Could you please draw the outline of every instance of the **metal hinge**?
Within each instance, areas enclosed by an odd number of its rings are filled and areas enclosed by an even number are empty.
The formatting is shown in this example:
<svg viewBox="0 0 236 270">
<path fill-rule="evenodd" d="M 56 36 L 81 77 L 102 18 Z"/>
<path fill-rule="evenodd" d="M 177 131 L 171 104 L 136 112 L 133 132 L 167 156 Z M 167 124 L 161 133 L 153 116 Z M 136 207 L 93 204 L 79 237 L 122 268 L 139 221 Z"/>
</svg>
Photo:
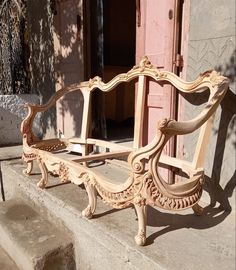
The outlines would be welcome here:
<svg viewBox="0 0 236 270">
<path fill-rule="evenodd" d="M 177 67 L 181 67 L 182 68 L 184 64 L 183 57 L 182 55 L 178 54 L 176 54 L 176 61 L 175 59 L 174 63 L 176 66 Z"/>
</svg>

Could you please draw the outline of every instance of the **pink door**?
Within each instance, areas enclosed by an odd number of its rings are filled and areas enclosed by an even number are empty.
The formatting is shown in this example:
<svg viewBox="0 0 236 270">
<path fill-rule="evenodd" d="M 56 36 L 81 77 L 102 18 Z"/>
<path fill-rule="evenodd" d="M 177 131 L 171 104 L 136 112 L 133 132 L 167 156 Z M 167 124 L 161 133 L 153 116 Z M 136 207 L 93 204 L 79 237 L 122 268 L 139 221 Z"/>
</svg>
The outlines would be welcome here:
<svg viewBox="0 0 236 270">
<path fill-rule="evenodd" d="M 176 68 L 174 62 L 177 50 L 177 34 L 178 32 L 177 13 L 179 2 L 178 0 L 150 0 L 146 1 L 140 1 L 140 10 L 136 9 L 138 13 L 137 17 L 141 19 L 137 22 L 136 51 L 136 62 L 138 63 L 143 55 L 147 55 L 152 64 L 162 70 L 175 71 Z M 176 98 L 174 88 L 166 84 L 159 86 L 150 81 L 147 90 L 146 108 L 144 125 L 143 144 L 145 144 L 151 141 L 155 134 L 158 120 L 165 118 L 175 118 Z M 170 141 L 164 150 L 167 155 L 174 155 L 175 153 L 174 141 Z"/>
</svg>

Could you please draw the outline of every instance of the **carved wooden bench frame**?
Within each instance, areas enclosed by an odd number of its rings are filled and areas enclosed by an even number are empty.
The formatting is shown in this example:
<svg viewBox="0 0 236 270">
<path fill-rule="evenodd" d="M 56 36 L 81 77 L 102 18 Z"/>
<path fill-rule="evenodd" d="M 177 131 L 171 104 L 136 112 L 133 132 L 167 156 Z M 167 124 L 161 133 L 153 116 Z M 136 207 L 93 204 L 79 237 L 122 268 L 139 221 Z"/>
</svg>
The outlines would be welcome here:
<svg viewBox="0 0 236 270">
<path fill-rule="evenodd" d="M 90 219 L 95 211 L 98 193 L 106 203 L 115 208 L 125 208 L 131 205 L 135 207 L 138 219 L 138 233 L 135 238 L 137 245 L 144 245 L 146 240 L 146 205 L 156 206 L 170 210 L 179 210 L 192 207 L 195 213 L 201 214 L 202 208 L 197 204 L 202 194 L 204 172 L 203 168 L 207 145 L 212 127 L 214 114 L 219 104 L 225 95 L 229 82 L 227 78 L 222 76 L 215 71 L 208 71 L 202 74 L 195 80 L 191 82 L 184 81 L 174 74 L 167 71 L 161 71 L 153 66 L 145 56 L 141 62 L 127 73 L 119 74 L 107 83 L 102 82 L 101 77 L 96 77 L 88 81 L 66 87 L 56 92 L 46 105 L 27 104 L 28 114 L 22 123 L 21 130 L 23 137 L 23 159 L 27 164 L 27 169 L 23 172 L 28 175 L 33 171 L 33 160 L 37 160 L 43 176 L 37 185 L 43 189 L 48 183 L 48 172 L 59 176 L 62 181 L 70 181 L 77 185 L 84 184 L 88 195 L 89 204 L 81 214 Z M 110 142 L 88 138 L 90 99 L 92 91 L 97 88 L 104 92 L 110 91 L 123 82 L 128 82 L 138 78 L 136 105 L 139 109 L 135 111 L 134 139 L 133 148 L 129 148 Z M 141 148 L 142 135 L 141 131 L 143 122 L 146 82 L 147 77 L 158 82 L 163 81 L 168 82 L 181 92 L 188 94 L 210 90 L 209 100 L 199 115 L 188 121 L 177 121 L 170 119 L 164 119 L 158 122 L 156 135 L 152 142 Z M 68 93 L 79 90 L 83 93 L 84 103 L 81 136 L 70 140 L 57 138 L 49 140 L 39 140 L 32 131 L 32 123 L 37 113 L 45 111 L 54 105 L 59 98 Z M 187 161 L 172 157 L 164 156 L 162 150 L 169 139 L 176 135 L 182 135 L 191 133 L 199 127 L 200 131 L 195 153 L 192 162 Z M 116 184 L 90 169 L 86 162 L 94 160 L 104 160 L 113 159 L 129 167 L 130 173 L 125 182 L 121 184 Z M 186 181 L 169 184 L 163 179 L 158 170 L 159 163 L 175 167 L 186 173 L 189 177 Z M 69 144 L 80 143 L 83 155 L 72 160 L 66 160 L 55 155 L 56 152 L 66 148 Z M 94 145 L 108 148 L 109 152 L 96 154 L 88 153 L 88 145 Z M 126 158 L 126 162 L 117 160 L 121 157 Z"/>
</svg>

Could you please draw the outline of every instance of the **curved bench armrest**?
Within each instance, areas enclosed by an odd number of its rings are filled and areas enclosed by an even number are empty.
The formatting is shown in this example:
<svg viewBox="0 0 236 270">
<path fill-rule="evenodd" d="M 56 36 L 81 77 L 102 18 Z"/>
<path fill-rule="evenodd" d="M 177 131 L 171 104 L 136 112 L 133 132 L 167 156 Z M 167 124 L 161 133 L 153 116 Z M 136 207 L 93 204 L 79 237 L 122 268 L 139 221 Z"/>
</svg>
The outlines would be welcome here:
<svg viewBox="0 0 236 270">
<path fill-rule="evenodd" d="M 210 89 L 211 93 L 208 101 L 201 113 L 193 119 L 186 121 L 164 120 L 160 126 L 160 128 L 164 133 L 174 135 L 181 135 L 188 134 L 193 132 L 199 128 L 207 121 L 213 116 L 218 106 L 222 100 L 228 88 L 229 83 L 229 79 L 225 77 L 221 76 L 215 72 L 211 72 L 215 75 L 215 80 L 217 80 L 217 84 L 212 85 L 211 81 L 209 81 L 206 85 Z M 165 122 L 169 122 L 167 124 L 163 123 Z"/>
<path fill-rule="evenodd" d="M 57 100 L 61 98 L 64 95 L 70 92 L 75 91 L 80 89 L 80 84 L 73 84 L 71 85 L 63 88 L 57 91 L 51 98 L 47 103 L 40 105 L 27 103 L 25 106 L 28 110 L 28 114 L 27 115 L 23 120 L 21 124 L 21 131 L 23 138 L 23 143 L 25 142 L 29 145 L 35 142 L 39 141 L 39 140 L 34 134 L 32 130 L 32 125 L 35 117 L 37 113 L 44 112 L 51 108 L 52 106 L 56 104 Z"/>
<path fill-rule="evenodd" d="M 170 119 L 165 119 L 161 120 L 158 124 L 157 133 L 155 137 L 151 143 L 134 151 L 129 155 L 128 160 L 133 170 L 133 173 L 139 174 L 144 172 L 145 168 L 145 164 L 149 164 L 156 172 L 152 173 L 157 174 L 157 170 L 158 169 L 151 165 L 155 163 L 157 167 L 159 162 L 162 151 L 167 142 L 172 136 L 188 134 L 193 132 L 202 126 L 203 131 L 201 135 L 202 137 L 200 142 L 200 146 L 197 144 L 197 148 L 201 147 L 204 140 L 204 136 L 208 138 L 210 133 L 211 125 L 204 128 L 204 125 L 207 125 L 212 119 L 217 108 L 224 96 L 228 88 L 229 82 L 228 78 L 219 75 L 216 71 L 212 71 L 205 74 L 206 78 L 202 82 L 199 89 L 206 88 L 210 89 L 210 96 L 208 101 L 205 107 L 200 114 L 196 117 L 188 121 L 178 121 Z M 194 164 L 192 164 L 192 168 L 197 170 L 201 167 L 202 168 L 204 157 L 201 157 L 201 162 Z M 196 148 L 198 155 L 203 155 L 204 153 L 197 149 Z"/>
</svg>

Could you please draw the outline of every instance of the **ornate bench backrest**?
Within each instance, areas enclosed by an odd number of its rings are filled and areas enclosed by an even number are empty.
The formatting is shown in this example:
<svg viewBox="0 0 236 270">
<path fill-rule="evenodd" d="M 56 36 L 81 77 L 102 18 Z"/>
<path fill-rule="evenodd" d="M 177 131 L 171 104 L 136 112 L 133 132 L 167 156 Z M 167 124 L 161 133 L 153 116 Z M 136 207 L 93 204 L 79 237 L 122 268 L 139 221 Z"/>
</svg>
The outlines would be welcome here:
<svg viewBox="0 0 236 270">
<path fill-rule="evenodd" d="M 29 144 L 33 143 L 37 139 L 32 132 L 32 123 L 33 119 L 38 112 L 45 111 L 55 104 L 59 98 L 68 93 L 79 90 L 82 92 L 84 100 L 81 135 L 81 141 L 87 142 L 86 141 L 89 129 L 91 94 L 93 90 L 98 89 L 104 92 L 108 92 L 112 90 L 121 83 L 139 79 L 138 80 L 136 103 L 135 117 L 134 134 L 134 139 L 133 148 L 137 149 L 141 147 L 142 137 L 142 131 L 146 93 L 146 79 L 151 78 L 156 81 L 165 81 L 170 83 L 180 91 L 188 94 L 189 93 L 200 92 L 208 88 L 210 91 L 209 99 L 204 109 L 198 116 L 191 120 L 182 122 L 172 122 L 172 130 L 170 127 L 166 129 L 166 132 L 172 132 L 174 135 L 190 133 L 201 127 L 195 153 L 192 164 L 195 168 L 202 166 L 204 159 L 206 146 L 212 126 L 212 120 L 216 109 L 226 92 L 229 83 L 228 79 L 220 75 L 215 71 L 208 71 L 202 74 L 195 80 L 191 82 L 185 82 L 173 73 L 166 71 L 161 71 L 153 66 L 146 56 L 141 61 L 139 65 L 135 66 L 129 71 L 118 75 L 108 82 L 104 83 L 99 76 L 79 84 L 74 84 L 57 91 L 47 104 L 43 105 L 36 105 L 28 104 L 29 111 L 28 115 L 22 123 L 21 129 L 22 133 Z"/>
</svg>

